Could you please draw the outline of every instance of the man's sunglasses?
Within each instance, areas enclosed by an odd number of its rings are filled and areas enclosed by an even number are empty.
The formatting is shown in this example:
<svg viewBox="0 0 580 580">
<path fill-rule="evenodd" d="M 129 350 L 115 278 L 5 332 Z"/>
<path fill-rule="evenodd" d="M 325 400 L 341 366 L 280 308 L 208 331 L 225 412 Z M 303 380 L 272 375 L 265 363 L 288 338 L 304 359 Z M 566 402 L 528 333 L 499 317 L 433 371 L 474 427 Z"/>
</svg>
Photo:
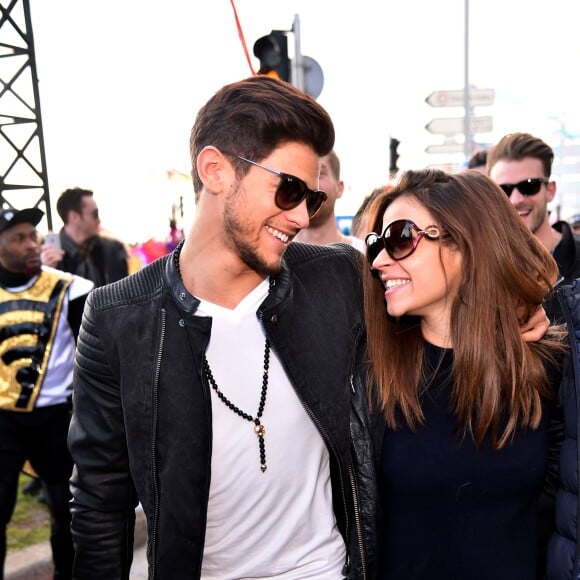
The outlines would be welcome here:
<svg viewBox="0 0 580 580">
<path fill-rule="evenodd" d="M 306 183 L 301 179 L 295 176 L 276 170 L 267 167 L 256 162 L 240 156 L 236 156 L 236 158 L 265 170 L 280 177 L 280 182 L 276 188 L 275 197 L 275 202 L 278 208 L 285 211 L 293 209 L 302 203 L 306 198 L 307 211 L 310 219 L 318 212 L 322 205 L 327 199 L 327 195 L 322 191 L 309 189 Z"/>
<path fill-rule="evenodd" d="M 516 187 L 523 196 L 531 196 L 535 195 L 540 191 L 542 184 L 550 183 L 548 178 L 530 178 L 514 184 L 500 184 L 501 189 L 506 193 L 509 198 Z"/>
<path fill-rule="evenodd" d="M 440 236 L 440 231 L 437 226 L 431 225 L 422 230 L 413 222 L 409 220 L 401 219 L 388 223 L 381 236 L 374 232 L 367 234 L 365 241 L 369 265 L 372 271 L 372 264 L 382 250 L 384 249 L 393 260 L 398 261 L 410 256 L 416 249 L 420 241 L 424 237 L 430 240 L 437 240 Z"/>
</svg>

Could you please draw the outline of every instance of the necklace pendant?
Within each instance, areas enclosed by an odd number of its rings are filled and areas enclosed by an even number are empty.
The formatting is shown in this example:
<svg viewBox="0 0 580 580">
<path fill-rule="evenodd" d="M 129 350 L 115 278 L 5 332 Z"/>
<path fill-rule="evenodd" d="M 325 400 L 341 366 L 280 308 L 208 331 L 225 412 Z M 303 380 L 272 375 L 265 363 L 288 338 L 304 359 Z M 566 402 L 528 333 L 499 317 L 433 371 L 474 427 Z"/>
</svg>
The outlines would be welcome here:
<svg viewBox="0 0 580 580">
<path fill-rule="evenodd" d="M 267 465 L 265 464 L 261 464 L 260 468 L 263 473 L 266 471 L 267 467 Z"/>
<path fill-rule="evenodd" d="M 265 428 L 263 424 L 258 424 L 254 426 L 254 430 L 257 436 L 259 437 L 263 437 L 265 434 Z M 264 468 L 261 470 L 263 471 L 266 469 Z"/>
</svg>

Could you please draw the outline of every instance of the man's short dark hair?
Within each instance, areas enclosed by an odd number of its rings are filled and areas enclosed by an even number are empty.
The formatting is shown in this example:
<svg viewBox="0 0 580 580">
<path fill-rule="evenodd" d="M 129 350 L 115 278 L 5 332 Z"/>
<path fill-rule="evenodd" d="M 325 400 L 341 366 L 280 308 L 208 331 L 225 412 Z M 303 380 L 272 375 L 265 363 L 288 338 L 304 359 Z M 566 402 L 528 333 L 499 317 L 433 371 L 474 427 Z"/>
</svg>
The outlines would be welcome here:
<svg viewBox="0 0 580 580">
<path fill-rule="evenodd" d="M 484 149 L 480 149 L 475 151 L 471 156 L 467 164 L 467 169 L 472 169 L 480 167 L 486 167 L 488 151 Z"/>
<path fill-rule="evenodd" d="M 93 197 L 93 191 L 76 187 L 67 189 L 61 193 L 57 201 L 57 212 L 64 224 L 68 223 L 68 215 L 70 211 L 73 211 L 80 214 L 82 213 L 83 203 L 83 197 L 89 196 Z"/>
<path fill-rule="evenodd" d="M 332 121 L 325 109 L 306 93 L 287 82 L 265 76 L 259 75 L 224 86 L 218 90 L 198 112 L 190 137 L 190 150 L 193 184 L 196 195 L 202 190 L 202 183 L 197 170 L 197 158 L 203 147 L 213 145 L 224 154 L 230 156 L 238 176 L 242 177 L 249 169 L 249 164 L 243 164 L 234 158 L 238 155 L 260 162 L 279 146 L 287 142 L 299 142 L 311 147 L 321 157 L 327 155 L 334 145 L 335 133 Z"/>
<path fill-rule="evenodd" d="M 525 158 L 534 158 L 539 160 L 542 164 L 545 178 L 551 177 L 552 164 L 554 159 L 554 153 L 551 147 L 542 140 L 528 133 L 523 133 L 519 132 L 506 135 L 496 144 L 489 150 L 487 161 L 487 169 L 488 173 L 495 164 L 501 160 L 514 161 L 519 161 Z"/>
</svg>

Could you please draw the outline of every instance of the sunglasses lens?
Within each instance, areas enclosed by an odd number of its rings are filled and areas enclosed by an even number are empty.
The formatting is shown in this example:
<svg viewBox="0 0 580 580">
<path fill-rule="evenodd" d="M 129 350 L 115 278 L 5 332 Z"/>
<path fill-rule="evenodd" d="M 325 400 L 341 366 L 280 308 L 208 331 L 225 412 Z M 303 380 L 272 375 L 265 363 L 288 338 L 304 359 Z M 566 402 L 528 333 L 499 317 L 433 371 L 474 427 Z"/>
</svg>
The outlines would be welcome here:
<svg viewBox="0 0 580 580">
<path fill-rule="evenodd" d="M 390 256 L 395 260 L 399 260 L 405 258 L 413 251 L 416 237 L 416 231 L 412 222 L 405 220 L 397 220 L 389 225 L 383 233 L 384 245 Z"/>
<path fill-rule="evenodd" d="M 515 186 L 510 184 L 500 184 L 501 189 L 505 192 L 508 197 L 510 197 L 513 190 Z"/>
<path fill-rule="evenodd" d="M 309 191 L 307 195 L 307 209 L 309 217 L 312 218 L 318 211 L 327 198 L 326 194 L 320 191 Z"/>
<path fill-rule="evenodd" d="M 284 175 L 281 180 L 276 192 L 276 202 L 279 208 L 285 210 L 290 210 L 296 207 L 306 198 L 307 202 L 307 210 L 309 217 L 313 217 L 318 211 L 327 198 L 323 192 L 310 190 L 304 182 L 293 176 Z"/>
<path fill-rule="evenodd" d="M 528 179 L 530 180 L 523 181 L 517 184 L 518 190 L 525 196 L 531 196 L 537 194 L 540 190 L 543 181 L 536 179 Z"/>
<path fill-rule="evenodd" d="M 531 178 L 515 184 L 500 184 L 500 186 L 509 198 L 515 188 L 524 196 L 531 196 L 535 195 L 539 192 L 544 181 L 542 178 Z"/>
<path fill-rule="evenodd" d="M 371 233 L 367 235 L 365 241 L 368 261 L 371 268 L 372 264 L 379 254 L 384 248 L 381 238 L 375 233 Z"/>
<path fill-rule="evenodd" d="M 276 202 L 280 209 L 287 210 L 293 209 L 301 203 L 305 196 L 305 184 L 290 176 L 283 176 L 277 189 L 276 194 Z"/>
</svg>

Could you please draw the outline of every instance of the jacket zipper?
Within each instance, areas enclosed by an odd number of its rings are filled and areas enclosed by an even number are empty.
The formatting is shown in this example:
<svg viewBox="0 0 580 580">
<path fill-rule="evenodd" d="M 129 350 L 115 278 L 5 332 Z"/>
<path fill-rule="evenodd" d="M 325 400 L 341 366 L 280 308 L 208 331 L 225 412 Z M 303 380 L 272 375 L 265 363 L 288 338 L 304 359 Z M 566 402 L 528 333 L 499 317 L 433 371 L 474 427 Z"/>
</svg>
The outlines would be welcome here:
<svg viewBox="0 0 580 580">
<path fill-rule="evenodd" d="M 346 495 L 344 483 L 343 469 L 339 455 L 328 433 L 309 406 L 303 399 L 301 395 L 286 368 L 282 358 L 278 357 L 284 369 L 285 373 L 301 404 L 323 438 L 325 442 L 330 449 L 338 467 L 341 493 L 345 519 L 345 529 L 346 533 L 345 542 L 345 546 L 347 557 L 347 562 L 350 561 L 348 539 L 349 535 L 350 523 L 346 499 Z M 365 566 L 363 559 L 364 553 L 361 550 L 361 568 L 366 579 Z M 275 350 L 275 342 L 268 334 L 267 328 L 263 325 L 265 334 L 270 340 L 272 346 Z M 263 323 L 263 309 L 260 309 L 258 315 L 259 320 Z"/>
<path fill-rule="evenodd" d="M 150 579 L 154 580 L 156 576 L 156 551 L 157 529 L 159 509 L 159 495 L 157 465 L 157 452 L 156 447 L 158 420 L 159 392 L 159 382 L 161 363 L 163 352 L 166 330 L 166 311 L 163 307 L 161 310 L 161 324 L 159 348 L 156 359 L 153 388 L 153 436 L 151 444 L 152 474 L 152 482 L 154 502 L 153 511 L 153 524 L 152 529 L 149 534 L 150 538 L 149 546 L 150 548 Z"/>
<path fill-rule="evenodd" d="M 363 579 L 367 579 L 366 564 L 366 559 L 364 547 L 362 527 L 360 513 L 360 509 L 356 481 L 356 476 L 351 464 L 349 467 L 349 476 L 353 498 L 354 512 L 355 526 L 360 555 L 361 557 L 361 568 Z M 353 377 L 351 374 L 350 380 L 352 392 L 355 393 L 355 389 Z"/>
</svg>

